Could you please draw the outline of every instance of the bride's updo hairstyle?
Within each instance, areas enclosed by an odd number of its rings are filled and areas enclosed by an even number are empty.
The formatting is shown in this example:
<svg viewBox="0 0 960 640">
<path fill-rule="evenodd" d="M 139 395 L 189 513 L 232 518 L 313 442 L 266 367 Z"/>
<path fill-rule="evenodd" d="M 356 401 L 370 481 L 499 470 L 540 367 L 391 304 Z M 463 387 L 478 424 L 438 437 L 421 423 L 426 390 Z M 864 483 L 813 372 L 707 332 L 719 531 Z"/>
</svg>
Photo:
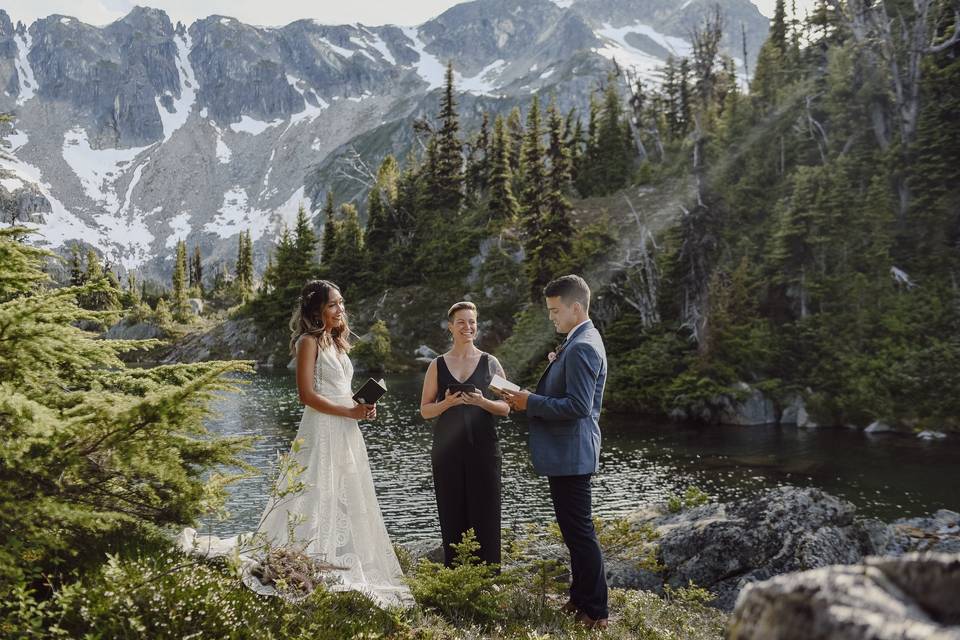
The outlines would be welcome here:
<svg viewBox="0 0 960 640">
<path fill-rule="evenodd" d="M 296 344 L 302 335 L 308 335 L 316 338 L 321 348 L 333 345 L 340 351 L 346 353 L 350 350 L 349 336 L 350 332 L 347 315 L 345 311 L 342 316 L 342 326 L 331 329 L 323 326 L 323 312 L 330 299 L 332 291 L 340 292 L 339 287 L 330 281 L 322 280 L 313 280 L 306 283 L 302 289 L 289 325 L 291 331 L 290 350 L 291 355 L 296 355 Z"/>
</svg>

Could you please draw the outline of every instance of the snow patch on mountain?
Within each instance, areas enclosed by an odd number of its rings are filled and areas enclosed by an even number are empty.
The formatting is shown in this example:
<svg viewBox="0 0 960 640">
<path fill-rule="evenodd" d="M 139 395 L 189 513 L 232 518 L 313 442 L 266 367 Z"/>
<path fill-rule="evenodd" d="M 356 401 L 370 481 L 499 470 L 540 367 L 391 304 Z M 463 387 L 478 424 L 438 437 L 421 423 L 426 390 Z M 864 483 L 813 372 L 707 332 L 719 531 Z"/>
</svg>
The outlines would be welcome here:
<svg viewBox="0 0 960 640">
<path fill-rule="evenodd" d="M 361 27 L 365 33 L 364 38 L 368 45 L 377 50 L 390 65 L 395 66 L 397 63 L 386 44 L 380 36 L 363 27 Z"/>
<path fill-rule="evenodd" d="M 626 41 L 626 36 L 631 33 L 638 33 L 646 36 L 678 57 L 689 56 L 692 50 L 690 44 L 681 38 L 661 34 L 647 25 L 638 22 L 624 27 L 613 27 L 606 23 L 594 32 L 605 41 L 604 47 L 593 49 L 596 53 L 634 70 L 642 78 L 650 80 L 659 80 L 659 71 L 663 65 L 663 60 L 631 45 Z"/>
<path fill-rule="evenodd" d="M 32 47 L 32 39 L 28 31 L 21 36 L 20 34 L 15 35 L 14 40 L 17 47 L 17 57 L 14 64 L 17 72 L 19 85 L 18 91 L 17 106 L 22 105 L 34 96 L 38 86 L 33 70 L 28 57 L 29 52 Z"/>
<path fill-rule="evenodd" d="M 116 212 L 120 211 L 120 204 L 114 186 L 130 163 L 142 152 L 149 147 L 122 149 L 91 149 L 86 131 L 82 127 L 76 126 L 65 133 L 62 151 L 63 157 L 79 179 L 86 195 L 109 211 Z"/>
<path fill-rule="evenodd" d="M 196 99 L 196 91 L 198 84 L 191 64 L 189 60 L 189 54 L 192 47 L 192 42 L 189 34 L 185 32 L 184 36 L 174 37 L 177 47 L 177 69 L 180 87 L 180 98 L 173 98 L 173 112 L 168 111 L 162 104 L 159 97 L 155 98 L 164 133 L 164 141 L 169 140 L 173 133 L 185 124 Z"/>
<path fill-rule="evenodd" d="M 268 212 L 251 208 L 248 204 L 248 195 L 242 186 L 235 186 L 225 193 L 222 204 L 218 211 L 217 216 L 203 227 L 204 231 L 215 234 L 221 238 L 228 238 L 244 230 L 250 230 L 252 239 L 256 240 L 272 227 Z"/>
<path fill-rule="evenodd" d="M 435 56 L 426 52 L 424 43 L 419 37 L 418 27 L 401 27 L 404 34 L 412 43 L 411 47 L 419 55 L 419 61 L 415 65 L 418 75 L 430 84 L 428 90 L 444 86 L 446 66 Z"/>
<path fill-rule="evenodd" d="M 495 92 L 498 87 L 497 81 L 504 68 L 509 64 L 504 59 L 498 59 L 490 64 L 479 72 L 474 76 L 469 78 L 464 78 L 456 74 L 457 78 L 456 85 L 459 90 L 481 95 L 489 95 Z"/>
<path fill-rule="evenodd" d="M 169 249 L 173 248 L 180 239 L 184 239 L 188 237 L 192 231 L 192 227 L 190 223 L 190 212 L 183 212 L 167 220 L 167 224 L 170 230 L 170 233 L 167 238 L 164 246 Z M 153 214 L 157 213 L 161 210 L 159 207 L 150 213 Z"/>
<path fill-rule="evenodd" d="M 269 128 L 283 124 L 284 120 L 278 119 L 268 122 L 260 121 L 245 115 L 243 115 L 239 123 L 232 123 L 229 125 L 230 129 L 237 133 L 247 133 L 256 136 L 265 131 Z"/>
</svg>

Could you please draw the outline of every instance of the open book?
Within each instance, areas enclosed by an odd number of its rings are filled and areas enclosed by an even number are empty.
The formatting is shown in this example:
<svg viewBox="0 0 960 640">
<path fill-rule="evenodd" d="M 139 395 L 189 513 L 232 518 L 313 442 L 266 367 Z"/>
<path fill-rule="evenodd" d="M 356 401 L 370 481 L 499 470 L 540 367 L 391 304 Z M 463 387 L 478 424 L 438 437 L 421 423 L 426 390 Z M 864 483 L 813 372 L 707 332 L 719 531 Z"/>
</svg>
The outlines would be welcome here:
<svg viewBox="0 0 960 640">
<path fill-rule="evenodd" d="M 376 380 L 370 377 L 352 397 L 359 404 L 374 404 L 386 393 L 387 389 L 383 379 Z"/>
<path fill-rule="evenodd" d="M 507 380 L 497 374 L 495 374 L 488 385 L 490 389 L 497 392 L 506 391 L 516 392 L 520 391 L 520 387 L 514 383 Z"/>
</svg>

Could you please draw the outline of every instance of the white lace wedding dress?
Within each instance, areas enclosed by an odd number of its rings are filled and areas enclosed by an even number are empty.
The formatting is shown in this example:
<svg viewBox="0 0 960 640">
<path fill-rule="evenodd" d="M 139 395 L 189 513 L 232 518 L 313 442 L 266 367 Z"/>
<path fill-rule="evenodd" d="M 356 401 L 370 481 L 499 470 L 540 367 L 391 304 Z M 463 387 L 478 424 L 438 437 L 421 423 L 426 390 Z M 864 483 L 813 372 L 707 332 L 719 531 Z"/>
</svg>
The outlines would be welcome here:
<svg viewBox="0 0 960 640">
<path fill-rule="evenodd" d="M 343 570 L 336 570 L 331 590 L 356 590 L 364 593 L 382 606 L 393 605 L 410 606 L 413 602 L 386 530 L 376 496 L 364 441 L 356 420 L 321 413 L 309 407 L 305 407 L 297 435 L 301 445 L 290 454 L 303 471 L 295 479 L 303 483 L 303 490 L 279 499 L 271 498 L 265 509 L 257 532 L 274 546 L 287 544 L 292 530 L 294 546 Z M 318 351 L 313 388 L 320 394 L 335 402 L 351 403 L 353 366 L 348 356 L 331 346 Z M 224 539 L 200 535 L 187 528 L 178 542 L 184 550 L 209 556 L 232 554 L 238 543 L 238 537 Z M 250 559 L 243 581 L 262 594 L 272 592 L 249 574 Z M 279 478 L 278 487 L 286 489 L 291 478 Z"/>
</svg>

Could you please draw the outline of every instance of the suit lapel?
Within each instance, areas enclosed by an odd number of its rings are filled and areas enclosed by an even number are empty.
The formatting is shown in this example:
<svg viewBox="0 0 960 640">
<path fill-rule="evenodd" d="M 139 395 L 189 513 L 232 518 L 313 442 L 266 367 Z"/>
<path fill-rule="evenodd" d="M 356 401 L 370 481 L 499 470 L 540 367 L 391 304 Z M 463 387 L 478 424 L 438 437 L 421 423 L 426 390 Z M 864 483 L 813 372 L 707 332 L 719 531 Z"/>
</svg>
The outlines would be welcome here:
<svg viewBox="0 0 960 640">
<path fill-rule="evenodd" d="M 592 321 L 588 321 L 575 330 L 572 334 L 568 335 L 563 348 L 554 360 L 548 364 L 542 373 L 539 379 L 536 387 L 539 392 L 540 387 L 547 375 L 553 365 L 563 357 L 563 351 L 566 351 L 576 339 L 580 336 L 589 328 L 593 326 Z"/>
</svg>

